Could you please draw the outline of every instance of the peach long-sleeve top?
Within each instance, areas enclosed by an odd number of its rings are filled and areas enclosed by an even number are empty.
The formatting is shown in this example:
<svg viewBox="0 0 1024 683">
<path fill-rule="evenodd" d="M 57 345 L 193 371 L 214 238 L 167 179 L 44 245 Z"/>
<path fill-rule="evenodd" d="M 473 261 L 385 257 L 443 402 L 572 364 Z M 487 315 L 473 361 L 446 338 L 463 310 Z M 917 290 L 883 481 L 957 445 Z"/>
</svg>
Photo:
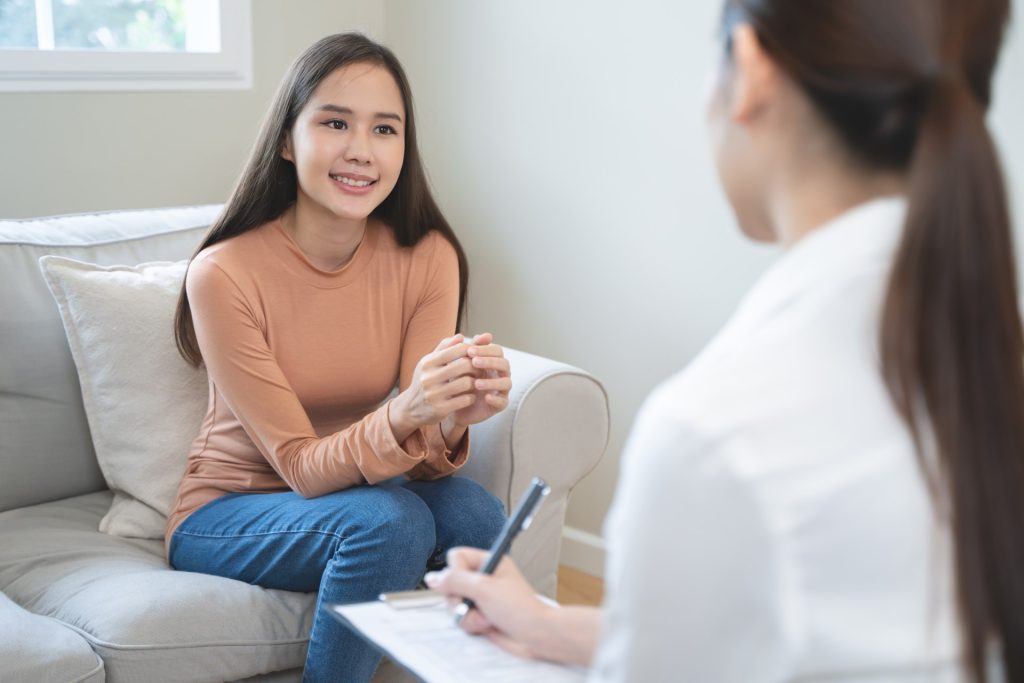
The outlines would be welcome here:
<svg viewBox="0 0 1024 683">
<path fill-rule="evenodd" d="M 421 428 L 400 444 L 390 428 L 387 398 L 395 386 L 408 387 L 417 362 L 455 329 L 459 292 L 459 271 L 455 249 L 440 233 L 431 232 L 412 248 L 398 246 L 390 229 L 370 219 L 359 247 L 343 269 L 327 272 L 312 264 L 277 220 L 204 249 L 191 263 L 185 282 L 197 337 L 211 385 L 208 409 L 192 447 L 166 534 L 168 546 L 174 531 L 187 516 L 206 503 L 228 492 L 277 492 L 291 489 L 308 498 L 366 483 L 373 484 L 403 473 L 411 478 L 434 479 L 453 473 L 468 459 L 468 435 L 452 453 L 446 447 L 438 425 Z"/>
</svg>

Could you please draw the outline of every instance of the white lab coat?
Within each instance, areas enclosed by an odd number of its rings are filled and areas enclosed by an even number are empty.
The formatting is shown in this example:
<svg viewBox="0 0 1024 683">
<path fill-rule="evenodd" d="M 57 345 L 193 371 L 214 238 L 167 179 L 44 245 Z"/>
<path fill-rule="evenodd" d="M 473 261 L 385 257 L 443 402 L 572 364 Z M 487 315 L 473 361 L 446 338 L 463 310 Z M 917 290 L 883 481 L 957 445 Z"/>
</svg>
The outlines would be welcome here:
<svg viewBox="0 0 1024 683">
<path fill-rule="evenodd" d="M 881 304 L 907 205 L 903 198 L 886 198 L 858 206 L 796 243 L 762 276 L 729 323 L 690 366 L 661 385 L 641 408 L 623 458 L 623 473 L 605 531 L 609 545 L 605 628 L 591 680 L 620 682 L 751 683 L 786 681 L 960 681 L 949 537 L 934 514 L 908 432 L 894 410 L 879 371 L 878 339 Z"/>
</svg>

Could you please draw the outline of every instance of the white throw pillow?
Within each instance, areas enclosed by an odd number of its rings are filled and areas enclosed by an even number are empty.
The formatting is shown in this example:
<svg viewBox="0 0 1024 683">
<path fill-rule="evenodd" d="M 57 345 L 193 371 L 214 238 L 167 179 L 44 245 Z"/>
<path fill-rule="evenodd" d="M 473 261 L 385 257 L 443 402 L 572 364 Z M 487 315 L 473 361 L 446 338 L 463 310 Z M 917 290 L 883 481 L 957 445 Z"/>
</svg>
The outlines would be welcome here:
<svg viewBox="0 0 1024 683">
<path fill-rule="evenodd" d="M 167 514 L 171 512 L 191 444 L 207 407 L 208 388 L 205 370 L 192 368 L 178 355 L 173 332 L 174 311 L 188 262 L 153 262 L 132 266 L 100 266 L 62 257 L 43 256 L 39 263 L 46 281 L 57 302 L 78 374 L 84 405 L 99 466 L 114 496 L 111 507 L 100 523 L 100 531 L 119 536 L 163 539 Z"/>
</svg>

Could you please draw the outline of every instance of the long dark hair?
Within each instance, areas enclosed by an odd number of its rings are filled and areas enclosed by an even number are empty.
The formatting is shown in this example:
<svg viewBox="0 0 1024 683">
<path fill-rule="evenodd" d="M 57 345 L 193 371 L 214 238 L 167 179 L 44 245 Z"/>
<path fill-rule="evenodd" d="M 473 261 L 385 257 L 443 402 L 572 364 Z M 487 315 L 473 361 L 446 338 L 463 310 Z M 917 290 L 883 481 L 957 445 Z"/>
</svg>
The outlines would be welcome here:
<svg viewBox="0 0 1024 683">
<path fill-rule="evenodd" d="M 259 135 L 239 180 L 224 208 L 196 252 L 276 219 L 297 199 L 297 178 L 294 165 L 280 156 L 285 136 L 322 80 L 341 67 L 357 63 L 376 64 L 388 70 L 398 85 L 405 108 L 405 147 L 403 165 L 394 189 L 372 214 L 390 227 L 399 245 L 411 247 L 432 230 L 439 231 L 453 246 L 458 256 L 460 279 L 457 326 L 464 313 L 468 280 L 468 265 L 463 249 L 431 194 L 418 151 L 412 94 L 406 75 L 395 55 L 385 47 L 360 34 L 345 33 L 325 37 L 308 48 L 290 67 L 263 122 Z M 203 361 L 196 337 L 186 290 L 183 285 L 179 298 L 175 319 L 175 337 L 180 354 L 196 367 Z"/>
<path fill-rule="evenodd" d="M 953 534 L 958 609 L 968 673 L 974 682 L 987 680 L 987 655 L 993 646 L 1000 648 L 1007 681 L 1024 682 L 1024 354 L 1007 198 L 997 154 L 985 122 L 993 74 L 1010 10 L 1009 0 L 727 0 L 726 23 L 749 22 L 767 53 L 799 84 L 856 156 L 875 168 L 907 171 L 909 186 L 908 214 L 882 310 L 880 341 L 882 375 L 896 407 L 913 435 L 921 468 L 939 514 L 948 521 Z"/>
</svg>

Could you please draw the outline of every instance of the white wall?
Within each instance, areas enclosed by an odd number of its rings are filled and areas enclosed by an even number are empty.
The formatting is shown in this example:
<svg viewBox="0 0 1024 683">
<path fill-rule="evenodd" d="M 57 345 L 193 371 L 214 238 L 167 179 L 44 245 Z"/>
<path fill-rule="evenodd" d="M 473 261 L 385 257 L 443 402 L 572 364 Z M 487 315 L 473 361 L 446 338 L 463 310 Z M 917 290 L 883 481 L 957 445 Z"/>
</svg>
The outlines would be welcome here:
<svg viewBox="0 0 1024 683">
<path fill-rule="evenodd" d="M 408 70 L 416 97 L 424 157 L 440 201 L 469 252 L 471 267 L 471 329 L 494 331 L 502 343 L 576 364 L 603 379 L 611 395 L 613 428 L 610 446 L 601 466 L 578 487 L 570 504 L 565 561 L 596 572 L 600 554 L 586 551 L 588 543 L 595 545 L 616 484 L 620 453 L 630 424 L 644 396 L 660 380 L 685 365 L 720 326 L 775 252 L 746 242 L 738 235 L 714 177 L 703 121 L 705 91 L 720 48 L 714 36 L 719 3 L 664 0 L 557 2 L 550 1 L 388 0 L 386 36 Z M 1024 174 L 1024 143 L 1009 127 L 1024 120 L 1024 46 L 1016 39 L 1000 77 L 997 123 L 1019 195 Z"/>
<path fill-rule="evenodd" d="M 166 92 L 0 93 L 0 217 L 9 218 L 123 208 L 139 208 L 225 201 L 242 167 L 262 118 L 287 67 L 305 48 L 326 34 L 358 28 L 377 38 L 383 37 L 384 3 L 380 1 L 343 0 L 290 2 L 275 0 L 252 0 L 254 88 L 240 91 Z"/>
<path fill-rule="evenodd" d="M 1018 279 L 1024 284 L 1024 132 L 1021 127 L 1024 122 L 1024 52 L 1024 27 L 1021 23 L 1021 14 L 1018 10 L 1016 20 L 1010 31 L 1007 42 L 1004 48 L 994 87 L 994 102 L 989 118 L 990 126 L 1001 154 L 1012 204 L 1014 209 L 1016 249 L 1018 266 Z"/>
</svg>

